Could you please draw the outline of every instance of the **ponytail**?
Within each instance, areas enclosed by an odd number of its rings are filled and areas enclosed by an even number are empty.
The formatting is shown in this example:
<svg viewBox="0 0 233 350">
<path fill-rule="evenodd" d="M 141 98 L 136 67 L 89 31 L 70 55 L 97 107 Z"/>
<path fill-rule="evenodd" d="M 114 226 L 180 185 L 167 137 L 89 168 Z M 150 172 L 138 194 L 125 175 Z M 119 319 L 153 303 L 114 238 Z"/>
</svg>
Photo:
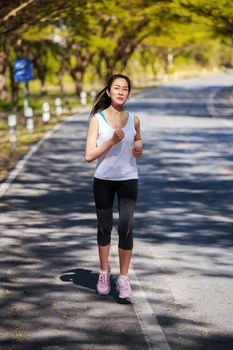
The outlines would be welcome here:
<svg viewBox="0 0 233 350">
<path fill-rule="evenodd" d="M 106 87 L 99 92 L 98 92 L 94 99 L 93 104 L 92 111 L 91 109 L 90 117 L 91 117 L 95 114 L 109 107 L 111 103 L 111 99 L 108 95 L 106 91 L 107 89 L 107 87 Z"/>
<path fill-rule="evenodd" d="M 94 97 L 93 106 L 90 114 L 90 118 L 91 117 L 97 113 L 107 108 L 111 105 L 111 98 L 108 96 L 107 91 L 110 91 L 111 86 L 114 81 L 115 80 L 119 78 L 125 79 L 127 81 L 129 92 L 130 94 L 131 87 L 131 83 L 128 77 L 124 75 L 120 74 L 116 74 L 116 75 L 111 76 L 107 82 L 106 86 L 99 92 L 97 94 L 95 98 Z"/>
</svg>

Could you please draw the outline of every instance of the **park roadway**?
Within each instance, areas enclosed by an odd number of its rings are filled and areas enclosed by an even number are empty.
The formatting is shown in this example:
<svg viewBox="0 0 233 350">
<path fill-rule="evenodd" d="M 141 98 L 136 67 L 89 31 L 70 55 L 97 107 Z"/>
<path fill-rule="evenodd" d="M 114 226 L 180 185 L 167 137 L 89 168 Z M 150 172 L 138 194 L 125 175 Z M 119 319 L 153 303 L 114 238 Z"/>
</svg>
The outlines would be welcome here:
<svg viewBox="0 0 233 350">
<path fill-rule="evenodd" d="M 87 350 L 91 349 L 138 350 L 150 349 L 165 350 L 229 350 L 233 348 L 232 296 L 233 284 L 232 262 L 233 224 L 233 172 L 232 161 L 233 121 L 230 117 L 232 109 L 226 98 L 231 90 L 232 74 L 191 79 L 168 83 L 160 87 L 147 89 L 129 99 L 128 109 L 140 117 L 144 147 L 144 155 L 138 162 L 140 176 L 138 201 L 135 216 L 134 232 L 135 236 L 133 264 L 130 272 L 134 293 L 132 302 L 118 300 L 113 281 L 111 294 L 105 297 L 97 295 L 95 291 L 98 269 L 96 242 L 96 221 L 92 193 L 92 180 L 94 164 L 84 163 L 85 140 L 87 125 L 87 113 L 80 113 L 63 123 L 46 137 L 16 169 L 8 183 L 0 186 L 0 297 L 1 312 L 0 331 L 0 350 Z M 114 228 L 111 261 L 114 278 L 118 272 L 116 227 Z"/>
<path fill-rule="evenodd" d="M 132 99 L 130 107 L 141 118 L 145 150 L 143 158 L 138 162 L 140 173 L 140 192 L 138 201 L 135 226 L 136 236 L 134 266 L 138 278 L 146 293 L 147 298 L 164 333 L 171 349 L 224 350 L 233 348 L 233 299 L 232 294 L 233 286 L 232 273 L 233 253 L 232 249 L 233 237 L 233 154 L 232 150 L 233 136 L 233 119 L 228 118 L 233 115 L 233 109 L 224 98 L 229 96 L 233 84 L 232 75 L 226 75 L 171 83 L 158 89 L 151 89 Z M 213 113 L 214 117 L 210 117 L 209 112 Z"/>
</svg>

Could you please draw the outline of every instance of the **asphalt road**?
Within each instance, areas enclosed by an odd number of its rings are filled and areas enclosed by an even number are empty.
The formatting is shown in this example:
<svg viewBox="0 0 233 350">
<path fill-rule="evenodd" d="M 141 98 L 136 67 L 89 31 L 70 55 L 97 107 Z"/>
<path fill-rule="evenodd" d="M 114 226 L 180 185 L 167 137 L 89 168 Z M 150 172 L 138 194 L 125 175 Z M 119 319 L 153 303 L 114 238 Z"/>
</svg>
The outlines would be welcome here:
<svg viewBox="0 0 233 350">
<path fill-rule="evenodd" d="M 185 349 L 212 350 L 233 348 L 233 301 L 232 293 L 233 287 L 232 274 L 233 252 L 232 248 L 233 240 L 233 155 L 232 151 L 233 133 L 233 121 L 228 118 L 233 115 L 233 110 L 223 99 L 232 89 L 232 75 L 177 82 L 158 89 L 145 92 L 133 99 L 130 108 L 138 113 L 142 120 L 145 151 L 144 156 L 139 162 L 141 183 L 136 218 L 136 241 L 134 265 L 140 283 L 144 288 L 148 300 L 172 350 Z M 209 118 L 209 111 L 213 112 L 216 118 Z"/>
<path fill-rule="evenodd" d="M 116 295 L 114 284 L 110 296 L 100 297 L 95 293 L 98 265 L 96 242 L 96 222 L 92 194 L 92 184 L 93 164 L 89 165 L 83 159 L 88 115 L 84 113 L 73 117 L 48 135 L 23 163 L 18 166 L 17 175 L 5 194 L 0 199 L 0 284 L 0 305 L 1 309 L 0 350 L 54 350 L 125 349 L 190 350 L 229 350 L 233 348 L 232 295 L 233 286 L 232 277 L 233 210 L 232 206 L 233 182 L 232 150 L 233 130 L 230 105 L 224 99 L 231 89 L 232 75 L 199 78 L 170 83 L 160 88 L 148 89 L 130 99 L 128 108 L 141 118 L 145 154 L 138 162 L 140 177 L 140 189 L 135 218 L 135 246 L 131 275 L 135 296 L 132 302 L 121 302 Z M 118 266 L 116 250 L 117 238 L 114 231 L 111 259 L 114 276 L 118 273 Z"/>
</svg>

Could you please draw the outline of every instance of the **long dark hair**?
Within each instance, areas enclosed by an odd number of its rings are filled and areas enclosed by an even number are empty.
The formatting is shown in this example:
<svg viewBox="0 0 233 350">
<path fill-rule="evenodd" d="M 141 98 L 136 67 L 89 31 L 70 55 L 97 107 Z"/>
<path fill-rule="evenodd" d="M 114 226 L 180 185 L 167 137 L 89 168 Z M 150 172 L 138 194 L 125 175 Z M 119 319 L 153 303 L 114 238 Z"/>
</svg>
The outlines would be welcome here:
<svg viewBox="0 0 233 350">
<path fill-rule="evenodd" d="M 113 75 L 109 78 L 105 87 L 100 91 L 99 91 L 95 97 L 93 102 L 93 106 L 91 111 L 90 116 L 91 117 L 95 114 L 109 107 L 111 103 L 111 99 L 108 95 L 106 90 L 110 91 L 111 86 L 116 79 L 121 78 L 126 80 L 127 81 L 129 93 L 130 93 L 131 88 L 131 84 L 130 79 L 126 76 L 122 74 L 117 74 Z"/>
</svg>

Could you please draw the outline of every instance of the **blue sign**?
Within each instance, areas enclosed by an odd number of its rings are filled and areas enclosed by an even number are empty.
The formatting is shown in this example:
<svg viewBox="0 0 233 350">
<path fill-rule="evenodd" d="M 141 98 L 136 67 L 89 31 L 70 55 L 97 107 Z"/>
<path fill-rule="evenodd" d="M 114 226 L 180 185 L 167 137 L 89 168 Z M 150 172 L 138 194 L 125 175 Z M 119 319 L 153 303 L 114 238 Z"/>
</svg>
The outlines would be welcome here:
<svg viewBox="0 0 233 350">
<path fill-rule="evenodd" d="M 14 63 L 14 77 L 16 82 L 25 82 L 33 79 L 33 68 L 32 61 L 29 59 L 16 59 Z"/>
</svg>

